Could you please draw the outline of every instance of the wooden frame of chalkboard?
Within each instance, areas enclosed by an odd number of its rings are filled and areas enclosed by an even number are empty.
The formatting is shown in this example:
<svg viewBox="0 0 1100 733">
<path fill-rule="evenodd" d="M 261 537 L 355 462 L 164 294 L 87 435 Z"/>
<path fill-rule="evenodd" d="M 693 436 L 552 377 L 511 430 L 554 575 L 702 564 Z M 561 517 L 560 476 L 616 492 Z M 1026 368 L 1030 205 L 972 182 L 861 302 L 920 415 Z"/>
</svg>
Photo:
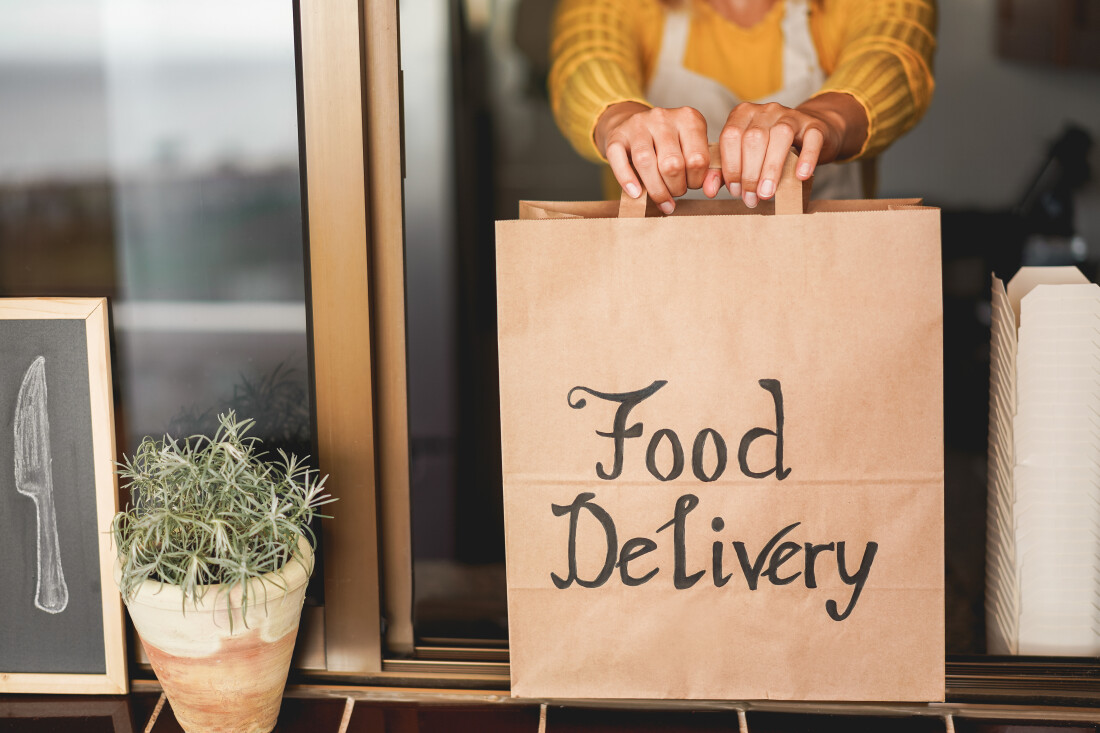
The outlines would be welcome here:
<svg viewBox="0 0 1100 733">
<path fill-rule="evenodd" d="M 59 693 L 124 694 L 128 689 L 122 604 L 113 579 L 114 556 L 108 527 L 118 507 L 107 305 L 105 298 L 0 299 L 0 621 L 0 693 L 55 692 Z"/>
</svg>

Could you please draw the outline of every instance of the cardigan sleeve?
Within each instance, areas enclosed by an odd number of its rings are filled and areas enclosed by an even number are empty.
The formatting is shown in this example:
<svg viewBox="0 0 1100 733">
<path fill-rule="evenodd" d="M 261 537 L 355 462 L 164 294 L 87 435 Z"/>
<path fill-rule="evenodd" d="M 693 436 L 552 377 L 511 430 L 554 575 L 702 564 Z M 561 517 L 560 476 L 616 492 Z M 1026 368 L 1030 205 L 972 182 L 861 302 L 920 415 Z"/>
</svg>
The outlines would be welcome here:
<svg viewBox="0 0 1100 733">
<path fill-rule="evenodd" d="M 857 157 L 874 156 L 912 127 L 926 111 L 933 92 L 932 57 L 935 47 L 936 0 L 816 0 L 815 9 L 841 23 L 841 33 L 821 39 L 835 63 L 831 74 L 815 96 L 828 92 L 848 93 L 863 106 L 869 121 L 869 135 Z M 571 144 L 587 159 L 603 160 L 592 138 L 598 117 L 613 104 L 630 101 L 648 104 L 644 95 L 647 55 L 659 45 L 663 17 L 659 0 L 560 0 L 554 16 L 551 46 L 550 101 L 557 124 Z"/>
<path fill-rule="evenodd" d="M 865 108 L 869 122 L 868 136 L 857 158 L 874 156 L 915 125 L 927 110 L 934 90 L 932 59 L 935 48 L 936 9 L 934 0 L 849 0 L 848 16 L 836 67 L 816 96 L 828 92 L 842 92 L 852 96 Z"/>
<path fill-rule="evenodd" d="M 548 82 L 552 111 L 560 130 L 579 153 L 594 161 L 604 160 L 593 139 L 594 128 L 600 115 L 613 104 L 630 101 L 646 104 L 643 91 L 645 74 L 642 45 L 647 23 L 658 22 L 656 3 L 642 0 L 560 0 L 554 16 L 551 45 L 552 64 Z"/>
</svg>

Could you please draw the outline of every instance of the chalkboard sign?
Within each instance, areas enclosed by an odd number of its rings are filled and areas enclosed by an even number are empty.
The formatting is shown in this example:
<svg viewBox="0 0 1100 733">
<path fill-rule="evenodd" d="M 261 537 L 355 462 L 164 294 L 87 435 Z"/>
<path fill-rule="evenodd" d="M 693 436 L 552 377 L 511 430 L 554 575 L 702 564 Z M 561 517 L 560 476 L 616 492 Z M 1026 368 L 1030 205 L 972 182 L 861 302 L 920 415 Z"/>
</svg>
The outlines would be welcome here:
<svg viewBox="0 0 1100 733">
<path fill-rule="evenodd" d="M 125 693 L 127 684 L 121 601 L 112 578 L 113 556 L 108 528 L 118 505 L 114 446 L 106 299 L 0 299 L 0 692 Z"/>
</svg>

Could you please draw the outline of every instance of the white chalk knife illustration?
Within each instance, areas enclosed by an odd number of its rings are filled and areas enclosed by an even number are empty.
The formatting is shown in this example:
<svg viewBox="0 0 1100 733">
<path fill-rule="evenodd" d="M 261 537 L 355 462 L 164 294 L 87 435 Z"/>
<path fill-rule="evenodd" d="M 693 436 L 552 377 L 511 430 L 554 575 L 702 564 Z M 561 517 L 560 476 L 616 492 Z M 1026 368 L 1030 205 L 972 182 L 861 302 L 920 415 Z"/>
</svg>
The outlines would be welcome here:
<svg viewBox="0 0 1100 733">
<path fill-rule="evenodd" d="M 49 426 L 47 410 L 47 389 L 44 356 L 39 356 L 32 363 L 24 375 L 17 399 L 14 418 L 14 467 L 16 490 L 34 500 L 36 509 L 37 547 L 37 584 L 34 605 L 42 611 L 55 614 L 62 612 L 68 604 L 68 592 L 61 563 L 53 489 Z"/>
</svg>

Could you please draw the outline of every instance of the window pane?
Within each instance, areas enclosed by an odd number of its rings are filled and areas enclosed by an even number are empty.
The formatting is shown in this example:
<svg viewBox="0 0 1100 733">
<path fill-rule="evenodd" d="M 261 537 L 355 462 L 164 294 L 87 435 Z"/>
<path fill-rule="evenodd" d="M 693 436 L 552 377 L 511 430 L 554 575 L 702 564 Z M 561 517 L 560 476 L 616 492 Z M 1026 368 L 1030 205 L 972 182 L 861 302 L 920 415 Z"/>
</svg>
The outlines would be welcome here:
<svg viewBox="0 0 1100 733">
<path fill-rule="evenodd" d="M 0 295 L 109 296 L 111 304 L 117 431 L 120 451 L 131 452 L 143 435 L 210 433 L 219 412 L 231 408 L 258 421 L 254 431 L 271 451 L 278 446 L 303 455 L 311 452 L 309 372 L 292 4 L 249 0 L 161 0 L 153 4 L 142 0 L 4 0 L 0 39 L 0 229 Z"/>
<path fill-rule="evenodd" d="M 400 0 L 405 133 L 405 200 L 408 325 L 409 412 L 415 593 L 415 628 L 420 641 L 428 645 L 458 640 L 503 642 L 507 637 L 500 457 L 499 390 L 497 379 L 494 219 L 515 218 L 519 200 L 601 199 L 599 169 L 575 155 L 554 126 L 545 90 L 546 54 L 552 2 L 467 0 L 445 3 L 428 0 Z"/>
<path fill-rule="evenodd" d="M 601 186 L 601 172 L 572 151 L 554 124 L 545 92 L 553 0 L 401 0 L 405 119 L 409 392 L 417 632 L 431 644 L 443 637 L 506 639 L 496 349 L 493 220 L 517 218 L 517 200 L 594 200 L 617 194 Z M 1084 195 L 1082 129 L 1074 131 L 1075 145 L 1053 141 L 1065 118 L 1096 119 L 1086 80 L 994 67 L 985 45 L 960 42 L 975 26 L 965 4 L 941 3 L 937 97 L 928 116 L 878 161 L 881 198 L 923 196 L 942 209 L 945 385 L 945 595 L 946 649 L 949 654 L 985 654 L 986 483 L 989 352 L 989 273 L 1010 278 L 1021 264 L 1080 264 L 1095 281 L 1095 253 L 1084 263 L 1086 241 L 1098 231 L 1095 198 Z M 976 118 L 991 99 L 1012 100 L 1007 89 L 1030 84 L 1051 102 L 1037 114 L 1001 127 L 1002 141 L 971 149 L 964 161 L 946 141 L 955 139 L 960 120 Z M 974 187 L 972 177 L 995 163 L 997 187 Z M 975 78 L 1002 84 L 1004 95 L 972 94 Z M 1004 158 L 991 153 L 1007 139 L 1027 155 Z M 1058 229 L 1070 222 L 1075 238 Z M 1029 192 L 1014 207 L 1019 190 Z"/>
</svg>

